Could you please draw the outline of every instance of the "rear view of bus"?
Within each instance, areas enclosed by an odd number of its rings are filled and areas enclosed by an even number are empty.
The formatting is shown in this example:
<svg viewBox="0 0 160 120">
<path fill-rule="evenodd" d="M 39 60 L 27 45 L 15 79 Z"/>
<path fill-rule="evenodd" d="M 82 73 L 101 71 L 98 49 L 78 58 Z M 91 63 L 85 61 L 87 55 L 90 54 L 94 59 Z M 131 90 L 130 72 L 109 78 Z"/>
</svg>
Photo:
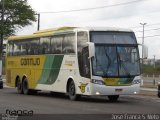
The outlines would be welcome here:
<svg viewBox="0 0 160 120">
<path fill-rule="evenodd" d="M 81 71 L 82 70 L 84 74 L 83 75 L 90 78 L 91 82 L 89 86 L 86 90 L 90 90 L 90 94 L 93 95 L 108 95 L 109 100 L 114 101 L 118 99 L 119 95 L 128 94 L 136 94 L 140 89 L 140 60 L 137 41 L 133 32 L 129 30 L 124 30 L 120 29 L 116 30 L 112 29 L 102 29 L 98 30 L 94 29 L 93 31 L 92 29 L 88 32 L 89 36 L 89 40 L 88 44 L 89 44 L 88 48 L 86 47 L 82 48 L 82 53 L 83 62 L 82 60 L 83 65 L 79 65 Z"/>
</svg>

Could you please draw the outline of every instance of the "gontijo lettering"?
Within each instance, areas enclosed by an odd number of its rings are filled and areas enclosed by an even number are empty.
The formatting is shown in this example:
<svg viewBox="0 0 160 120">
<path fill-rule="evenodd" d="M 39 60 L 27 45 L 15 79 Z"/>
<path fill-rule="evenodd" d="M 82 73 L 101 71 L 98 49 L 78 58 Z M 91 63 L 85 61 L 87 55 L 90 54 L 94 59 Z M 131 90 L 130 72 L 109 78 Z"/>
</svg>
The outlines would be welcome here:
<svg viewBox="0 0 160 120">
<path fill-rule="evenodd" d="M 28 66 L 32 65 L 36 66 L 34 65 L 40 65 L 40 58 L 21 58 L 20 62 L 22 66 L 23 65 L 28 65 Z"/>
</svg>

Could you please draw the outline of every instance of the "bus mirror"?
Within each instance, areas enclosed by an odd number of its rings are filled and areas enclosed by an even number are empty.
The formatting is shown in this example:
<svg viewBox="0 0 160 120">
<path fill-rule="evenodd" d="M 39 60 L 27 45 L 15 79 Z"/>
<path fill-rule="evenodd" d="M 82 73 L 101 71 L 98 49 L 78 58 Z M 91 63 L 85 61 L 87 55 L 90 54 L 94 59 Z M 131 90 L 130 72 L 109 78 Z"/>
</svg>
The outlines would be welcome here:
<svg viewBox="0 0 160 120">
<path fill-rule="evenodd" d="M 148 55 L 148 47 L 146 45 L 142 45 L 143 57 L 143 59 L 147 59 Z"/>
<path fill-rule="evenodd" d="M 89 57 L 88 58 L 90 59 L 95 56 L 95 44 L 91 42 L 87 42 L 89 47 Z"/>
</svg>

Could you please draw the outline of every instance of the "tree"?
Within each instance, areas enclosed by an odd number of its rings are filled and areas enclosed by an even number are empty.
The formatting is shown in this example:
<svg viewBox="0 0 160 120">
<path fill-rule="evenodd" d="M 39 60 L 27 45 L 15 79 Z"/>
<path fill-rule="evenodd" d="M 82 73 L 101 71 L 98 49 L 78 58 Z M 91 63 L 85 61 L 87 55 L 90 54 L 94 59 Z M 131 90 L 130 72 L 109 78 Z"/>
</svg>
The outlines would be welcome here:
<svg viewBox="0 0 160 120">
<path fill-rule="evenodd" d="M 34 23 L 36 20 L 35 13 L 33 9 L 32 9 L 30 5 L 27 4 L 27 0 L 3 0 L 5 1 L 4 18 L 4 25 L 2 29 L 2 26 L 0 23 L 0 34 L 2 34 L 1 32 L 2 30 L 3 29 L 4 37 L 7 37 L 11 35 L 14 35 L 17 29 L 20 28 L 25 27 L 23 26 L 31 25 L 33 21 Z M 0 20 L 2 24 L 2 0 L 0 2 Z"/>
</svg>

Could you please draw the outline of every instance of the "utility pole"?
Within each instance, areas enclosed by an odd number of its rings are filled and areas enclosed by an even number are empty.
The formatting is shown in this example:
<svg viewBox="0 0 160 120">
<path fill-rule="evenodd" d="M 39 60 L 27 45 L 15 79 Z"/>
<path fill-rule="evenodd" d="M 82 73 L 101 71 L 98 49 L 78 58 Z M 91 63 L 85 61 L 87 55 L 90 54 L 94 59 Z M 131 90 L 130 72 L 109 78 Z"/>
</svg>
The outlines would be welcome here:
<svg viewBox="0 0 160 120">
<path fill-rule="evenodd" d="M 4 32 L 4 0 L 1 0 L 2 6 L 1 20 L 1 36 L 0 40 L 1 38 L 0 43 L 0 60 L 2 60 L 3 52 L 3 46 Z"/>
<path fill-rule="evenodd" d="M 153 73 L 153 83 L 154 87 L 156 83 L 155 77 L 155 73 Z M 154 59 L 154 72 L 155 70 L 155 55 L 153 55 Z"/>
<path fill-rule="evenodd" d="M 143 62 L 144 54 L 143 56 L 144 48 L 143 50 L 144 40 L 144 26 L 148 23 L 140 23 L 143 27 L 142 42 L 142 62 L 141 69 L 142 67 L 141 71 L 142 69 L 142 75 L 143 73 Z"/>
<path fill-rule="evenodd" d="M 155 68 L 155 61 L 156 63 L 155 58 L 157 56 L 153 55 L 154 59 L 154 70 Z"/>
<path fill-rule="evenodd" d="M 41 30 L 40 29 L 40 13 L 38 13 L 34 14 L 38 16 L 38 20 L 37 31 Z"/>
</svg>

